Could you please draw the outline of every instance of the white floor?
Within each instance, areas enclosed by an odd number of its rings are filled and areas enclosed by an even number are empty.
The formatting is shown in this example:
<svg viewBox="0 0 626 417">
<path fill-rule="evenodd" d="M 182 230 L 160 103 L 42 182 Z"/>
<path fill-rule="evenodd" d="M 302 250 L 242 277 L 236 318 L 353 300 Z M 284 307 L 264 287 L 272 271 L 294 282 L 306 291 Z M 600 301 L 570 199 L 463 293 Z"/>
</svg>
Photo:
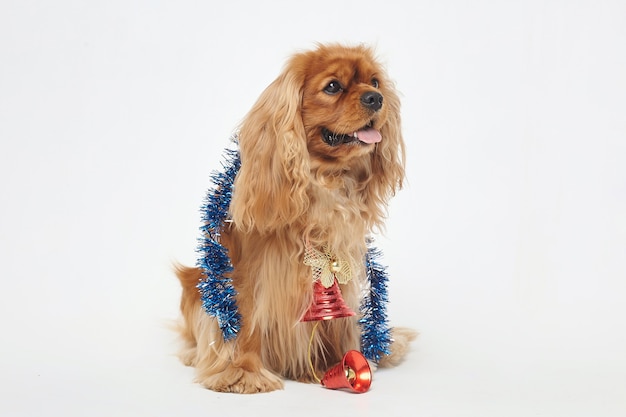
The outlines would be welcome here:
<svg viewBox="0 0 626 417">
<path fill-rule="evenodd" d="M 75 2 L 65 0 L 0 2 L 0 416 L 329 416 L 626 417 L 626 215 L 626 4 L 622 1 L 501 1 L 334 2 L 171 2 L 135 1 Z M 390 272 L 390 322 L 420 331 L 407 361 L 398 368 L 376 372 L 371 391 L 358 395 L 290 382 L 279 392 L 249 397 L 212 393 L 193 383 L 193 371 L 176 360 L 177 342 L 167 327 L 177 316 L 179 289 L 170 269 L 173 261 L 193 264 L 199 221 L 198 208 L 232 130 L 261 91 L 277 75 L 286 56 L 317 41 L 373 42 L 402 93 L 404 133 L 407 144 L 407 186 L 393 199 L 386 236 L 378 240 Z"/>
<path fill-rule="evenodd" d="M 601 357 L 602 351 L 580 352 L 578 346 L 556 346 L 548 340 L 537 339 L 534 346 L 521 338 L 495 343 L 477 335 L 475 339 L 461 340 L 453 335 L 424 333 L 408 359 L 400 368 L 376 371 L 370 392 L 362 394 L 328 390 L 320 386 L 287 382 L 283 391 L 266 394 L 244 395 L 214 393 L 192 383 L 193 371 L 178 362 L 171 354 L 173 349 L 172 336 L 151 319 L 139 315 L 125 319 L 88 318 L 86 323 L 61 324 L 39 332 L 40 341 L 26 335 L 17 340 L 3 341 L 0 413 L 4 416 L 167 416 L 241 415 L 306 416 L 354 414 L 368 416 L 386 415 L 455 416 L 623 416 L 626 409 L 624 394 L 626 390 L 623 362 L 613 364 Z"/>
</svg>

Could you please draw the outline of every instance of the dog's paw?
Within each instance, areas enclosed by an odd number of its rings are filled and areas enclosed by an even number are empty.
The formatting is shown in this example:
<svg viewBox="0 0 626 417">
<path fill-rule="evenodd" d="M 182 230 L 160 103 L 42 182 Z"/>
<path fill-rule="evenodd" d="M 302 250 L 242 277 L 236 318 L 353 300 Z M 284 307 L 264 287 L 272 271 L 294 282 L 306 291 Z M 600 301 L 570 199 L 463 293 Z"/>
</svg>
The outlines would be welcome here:
<svg viewBox="0 0 626 417">
<path fill-rule="evenodd" d="M 240 393 L 247 394 L 268 392 L 284 388 L 282 379 L 263 368 L 257 371 L 250 371 L 242 368 L 229 365 L 225 370 L 199 381 L 203 386 L 209 389 L 220 392 Z"/>
<path fill-rule="evenodd" d="M 392 329 L 391 338 L 392 338 L 391 353 L 380 360 L 379 367 L 392 367 L 400 364 L 410 349 L 410 342 L 416 339 L 417 335 L 417 332 L 409 328 L 397 327 Z"/>
</svg>

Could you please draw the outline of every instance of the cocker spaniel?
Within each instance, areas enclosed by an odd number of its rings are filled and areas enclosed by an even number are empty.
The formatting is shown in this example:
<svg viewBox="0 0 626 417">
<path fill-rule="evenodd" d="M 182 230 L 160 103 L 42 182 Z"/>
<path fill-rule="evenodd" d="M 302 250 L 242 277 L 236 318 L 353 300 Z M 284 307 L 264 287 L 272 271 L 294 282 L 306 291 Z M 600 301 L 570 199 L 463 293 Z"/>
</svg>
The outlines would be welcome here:
<svg viewBox="0 0 626 417">
<path fill-rule="evenodd" d="M 308 249 L 324 253 L 346 265 L 350 275 L 339 285 L 345 304 L 357 312 L 366 283 L 364 261 L 368 236 L 383 226 L 388 200 L 401 188 L 404 177 L 404 149 L 400 121 L 400 102 L 393 84 L 368 47 L 331 44 L 292 56 L 281 74 L 262 94 L 239 126 L 238 137 L 241 165 L 235 179 L 227 220 L 219 230 L 219 241 L 227 250 L 233 270 L 227 275 L 236 292 L 236 300 L 241 326 L 234 339 L 225 340 L 215 317 L 205 313 L 197 286 L 205 278 L 201 268 L 178 266 L 176 271 L 183 288 L 181 304 L 182 318 L 179 329 L 185 344 L 179 355 L 183 363 L 197 368 L 197 382 L 214 391 L 245 393 L 265 392 L 283 388 L 283 378 L 310 382 L 340 360 L 346 351 L 360 348 L 359 316 L 320 321 L 315 332 L 315 322 L 301 320 L 311 305 L 313 298 L 312 266 L 303 262 Z M 392 366 L 401 362 L 416 334 L 410 329 L 393 328 L 390 352 L 379 361 L 378 366 Z"/>
</svg>

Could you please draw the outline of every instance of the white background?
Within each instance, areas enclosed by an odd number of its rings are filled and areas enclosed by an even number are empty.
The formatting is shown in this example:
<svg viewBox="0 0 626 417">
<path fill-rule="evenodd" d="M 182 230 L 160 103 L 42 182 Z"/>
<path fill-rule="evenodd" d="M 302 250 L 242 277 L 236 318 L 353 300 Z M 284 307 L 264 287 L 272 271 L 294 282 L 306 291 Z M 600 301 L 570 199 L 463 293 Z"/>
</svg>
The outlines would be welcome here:
<svg viewBox="0 0 626 417">
<path fill-rule="evenodd" d="M 0 416 L 227 416 L 231 415 L 486 416 L 625 416 L 626 410 L 626 2 L 597 0 L 581 1 L 233 1 L 213 5 L 207 1 L 20 1 L 1 2 L 0 6 Z M 370 392 L 359 396 L 289 381 L 283 391 L 257 396 L 218 395 L 192 383 L 193 373 L 174 358 L 178 342 L 166 326 L 177 317 L 179 287 L 170 269 L 174 260 L 193 265 L 199 222 L 199 206 L 230 133 L 293 51 L 312 47 L 316 41 L 365 42 L 374 45 L 403 95 L 403 122 L 408 155 L 408 184 L 392 203 L 386 236 L 378 240 L 390 269 L 391 323 L 415 328 L 422 333 L 402 367 L 377 373 Z"/>
</svg>

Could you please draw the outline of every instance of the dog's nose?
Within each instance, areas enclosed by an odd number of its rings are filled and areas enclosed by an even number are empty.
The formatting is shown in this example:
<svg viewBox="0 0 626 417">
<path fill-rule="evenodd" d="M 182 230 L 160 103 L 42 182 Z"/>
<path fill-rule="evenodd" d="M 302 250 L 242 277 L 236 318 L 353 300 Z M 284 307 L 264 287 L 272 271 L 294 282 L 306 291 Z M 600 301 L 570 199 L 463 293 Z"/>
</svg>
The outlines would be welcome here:
<svg viewBox="0 0 626 417">
<path fill-rule="evenodd" d="M 368 91 L 361 96 L 360 100 L 363 106 L 374 111 L 378 111 L 382 107 L 383 101 L 383 97 L 380 93 L 373 91 Z"/>
</svg>

